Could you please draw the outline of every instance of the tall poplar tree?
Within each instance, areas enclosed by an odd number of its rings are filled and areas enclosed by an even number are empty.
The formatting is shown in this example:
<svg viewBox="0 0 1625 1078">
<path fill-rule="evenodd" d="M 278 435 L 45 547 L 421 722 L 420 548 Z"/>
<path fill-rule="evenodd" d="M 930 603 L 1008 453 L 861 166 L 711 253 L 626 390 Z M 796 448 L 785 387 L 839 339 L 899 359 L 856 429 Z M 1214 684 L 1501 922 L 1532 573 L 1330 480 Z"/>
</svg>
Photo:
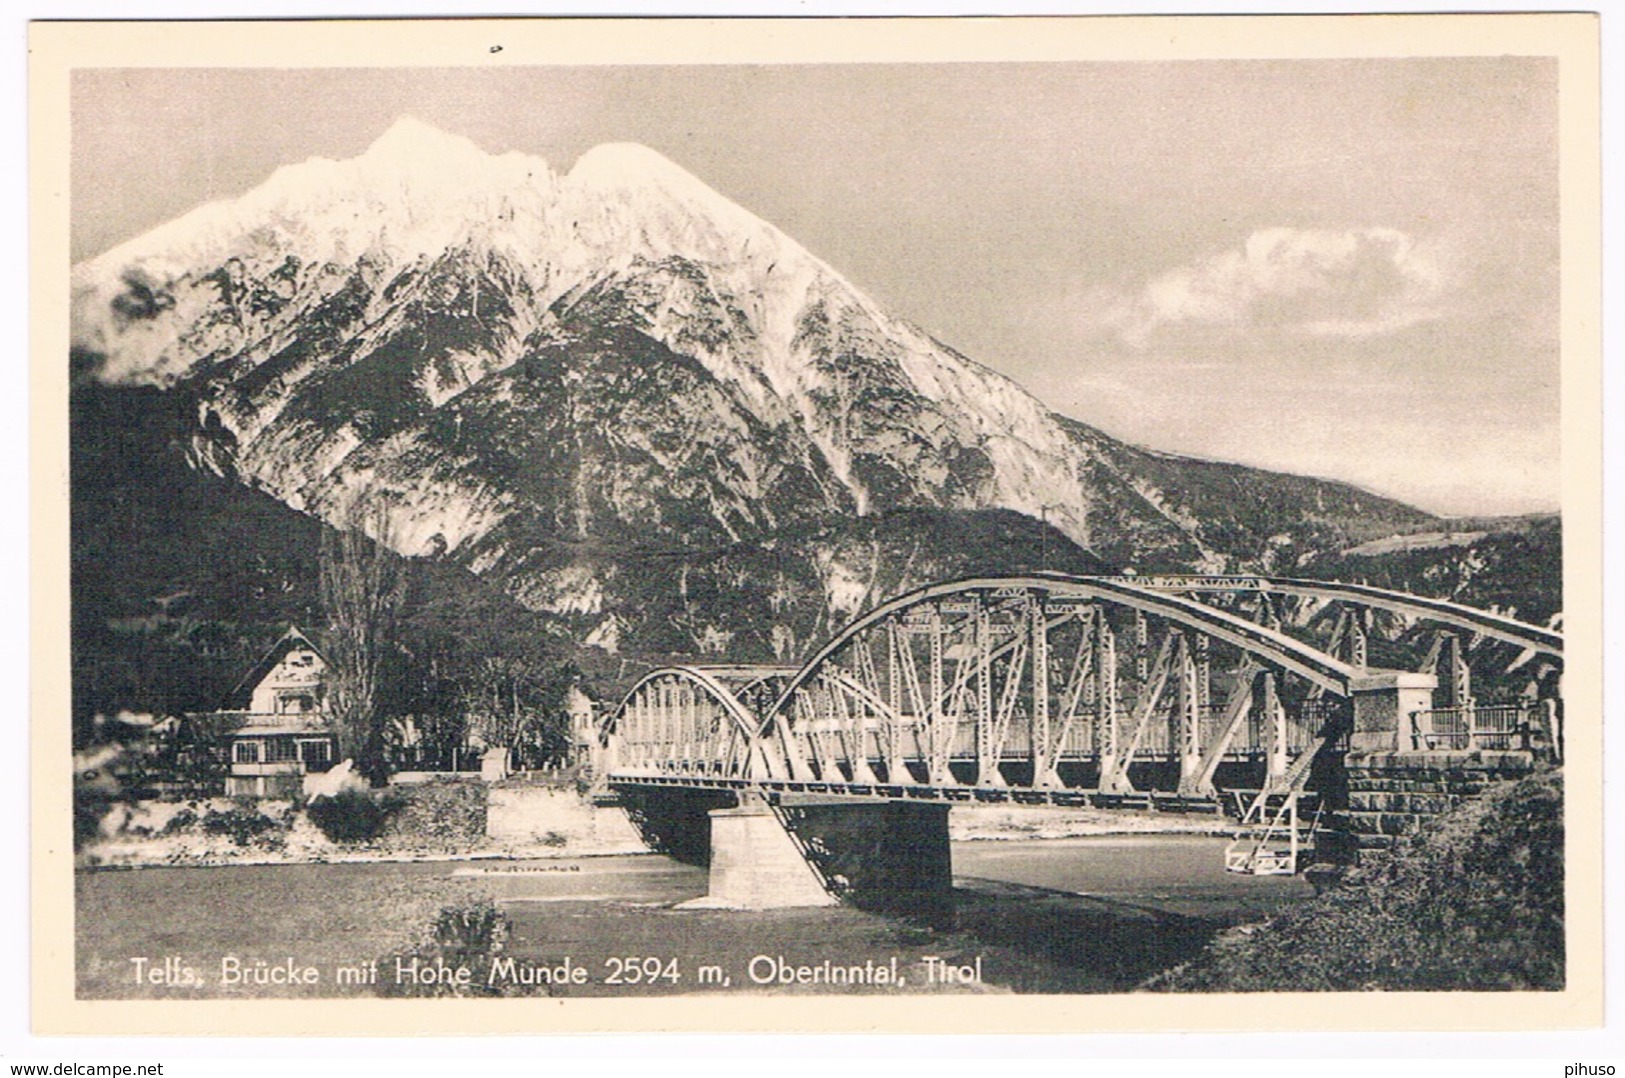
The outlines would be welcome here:
<svg viewBox="0 0 1625 1078">
<path fill-rule="evenodd" d="M 328 624 L 326 655 L 329 665 L 327 709 L 343 756 L 353 760 L 357 771 L 376 783 L 387 776 L 383 718 L 378 711 L 380 676 L 389 650 L 394 647 L 407 584 L 404 561 L 388 547 L 389 531 L 388 517 L 379 506 L 370 511 L 358 507 L 349 514 L 342 528 L 324 530 L 320 550 L 320 596 Z"/>
</svg>

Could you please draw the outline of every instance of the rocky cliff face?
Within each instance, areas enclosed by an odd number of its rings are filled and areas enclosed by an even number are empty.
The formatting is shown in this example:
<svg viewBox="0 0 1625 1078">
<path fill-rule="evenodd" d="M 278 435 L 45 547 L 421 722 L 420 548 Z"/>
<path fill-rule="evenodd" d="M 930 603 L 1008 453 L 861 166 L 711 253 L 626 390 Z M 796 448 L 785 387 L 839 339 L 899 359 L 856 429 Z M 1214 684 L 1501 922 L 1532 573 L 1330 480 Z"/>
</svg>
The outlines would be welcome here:
<svg viewBox="0 0 1625 1078">
<path fill-rule="evenodd" d="M 997 536 L 1057 534 L 1036 544 L 1056 568 L 1132 564 L 1155 569 L 1290 565 L 1307 552 L 1425 524 L 1428 515 L 1345 485 L 1160 454 L 1127 445 L 1048 410 L 1018 386 L 884 311 L 825 262 L 651 150 L 627 144 L 597 147 L 561 175 L 533 156 L 486 154 L 468 141 L 404 119 L 356 160 L 290 165 L 238 200 L 208 205 L 74 268 L 72 285 L 75 376 L 107 386 L 159 386 L 192 409 L 187 449 L 196 466 L 256 486 L 296 509 L 339 523 L 360 503 L 383 507 L 381 537 L 405 554 L 445 558 L 494 577 L 529 606 L 579 620 L 578 631 L 613 646 L 628 630 L 627 604 L 689 587 L 686 570 L 643 578 L 652 557 L 713 575 L 719 557 L 796 563 L 823 595 L 800 598 L 831 618 L 880 585 L 910 585 L 937 573 L 999 561 Z M 969 528 L 987 550 L 942 549 L 965 539 L 964 515 L 1000 511 L 1032 519 Z M 738 586 L 772 593 L 772 573 L 750 571 Z"/>
</svg>

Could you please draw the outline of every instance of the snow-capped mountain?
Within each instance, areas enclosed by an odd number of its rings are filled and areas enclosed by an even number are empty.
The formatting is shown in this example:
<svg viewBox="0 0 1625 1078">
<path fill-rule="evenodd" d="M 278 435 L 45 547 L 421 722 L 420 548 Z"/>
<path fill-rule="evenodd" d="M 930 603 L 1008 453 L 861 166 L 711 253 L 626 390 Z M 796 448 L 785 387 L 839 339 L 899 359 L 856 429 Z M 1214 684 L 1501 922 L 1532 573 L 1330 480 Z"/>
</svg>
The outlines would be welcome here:
<svg viewBox="0 0 1625 1078">
<path fill-rule="evenodd" d="M 650 149 L 624 143 L 596 147 L 561 174 L 536 156 L 497 154 L 413 120 L 401 120 L 357 159 L 288 165 L 240 199 L 206 205 L 73 269 L 73 342 L 77 375 L 110 386 L 159 386 L 196 408 L 190 451 L 199 466 L 261 487 L 289 505 L 336 523 L 360 500 L 387 508 L 389 542 L 405 554 L 447 557 L 503 580 L 528 604 L 561 612 L 601 613 L 606 571 L 581 551 L 773 545 L 799 529 L 899 510 L 1008 510 L 1040 518 L 1107 562 L 1217 568 L 1289 560 L 1319 537 L 1384 534 L 1427 515 L 1347 486 L 1139 450 L 1050 411 L 1017 385 L 891 315 L 802 246 Z"/>
</svg>

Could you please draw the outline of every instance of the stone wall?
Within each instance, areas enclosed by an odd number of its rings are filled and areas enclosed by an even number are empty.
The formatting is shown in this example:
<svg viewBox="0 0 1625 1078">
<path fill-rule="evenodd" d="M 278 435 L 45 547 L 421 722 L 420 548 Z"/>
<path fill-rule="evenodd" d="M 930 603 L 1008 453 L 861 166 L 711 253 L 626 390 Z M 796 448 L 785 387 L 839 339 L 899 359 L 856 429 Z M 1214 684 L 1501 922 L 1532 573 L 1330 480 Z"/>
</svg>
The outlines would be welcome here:
<svg viewBox="0 0 1625 1078">
<path fill-rule="evenodd" d="M 1493 782 L 1522 779 L 1533 770 L 1533 755 L 1520 751 L 1351 752 L 1346 759 L 1348 787 L 1347 830 L 1360 850 L 1387 849 L 1398 837 L 1415 832 L 1432 818 L 1481 793 Z"/>
<path fill-rule="evenodd" d="M 636 828 L 620 808 L 595 806 L 578 795 L 574 789 L 516 782 L 489 786 L 485 825 L 488 839 L 517 853 L 590 854 L 641 852 L 645 847 Z"/>
</svg>

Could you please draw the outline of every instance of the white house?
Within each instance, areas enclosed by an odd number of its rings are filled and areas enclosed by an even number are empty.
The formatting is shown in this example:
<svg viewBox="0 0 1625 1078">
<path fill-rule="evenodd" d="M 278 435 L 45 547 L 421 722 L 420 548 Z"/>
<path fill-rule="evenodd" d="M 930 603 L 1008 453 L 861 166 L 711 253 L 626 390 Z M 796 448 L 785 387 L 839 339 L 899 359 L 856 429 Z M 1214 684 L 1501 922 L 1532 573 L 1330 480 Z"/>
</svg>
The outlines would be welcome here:
<svg viewBox="0 0 1625 1078">
<path fill-rule="evenodd" d="M 329 667 L 313 643 L 296 628 L 291 626 L 230 694 L 215 719 L 227 721 L 230 765 L 225 792 L 231 796 L 293 796 L 302 791 L 306 774 L 325 772 L 337 761 L 337 743 L 327 719 L 325 678 Z"/>
</svg>

